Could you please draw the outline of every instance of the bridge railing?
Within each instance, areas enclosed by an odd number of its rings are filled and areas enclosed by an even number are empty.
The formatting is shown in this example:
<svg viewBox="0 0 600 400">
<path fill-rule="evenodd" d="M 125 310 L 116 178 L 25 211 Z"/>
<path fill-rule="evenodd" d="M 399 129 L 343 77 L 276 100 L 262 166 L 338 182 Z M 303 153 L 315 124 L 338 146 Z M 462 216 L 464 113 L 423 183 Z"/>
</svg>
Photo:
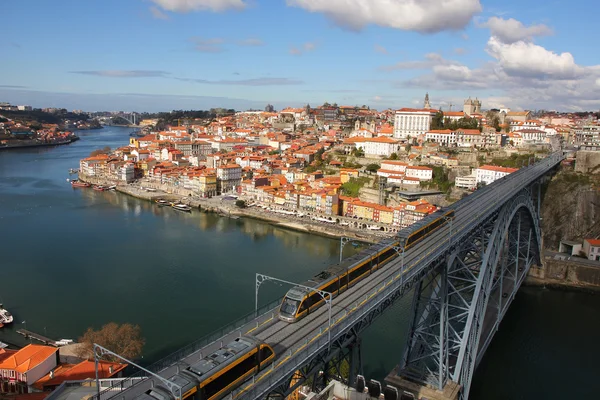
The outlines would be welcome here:
<svg viewBox="0 0 600 400">
<path fill-rule="evenodd" d="M 273 310 L 282 303 L 283 297 L 269 303 L 259 308 L 257 315 L 254 310 L 233 322 L 224 326 L 157 361 L 146 368 L 150 371 L 157 374 L 165 369 L 201 350 L 205 347 L 233 333 L 250 322 L 256 319 L 256 315 L 260 316 Z M 120 392 L 136 385 L 145 380 L 140 378 L 149 378 L 147 373 L 143 371 L 139 371 L 101 391 L 99 396 L 95 395 L 93 400 L 107 399 L 114 396 L 114 392 Z M 244 334 L 240 330 L 240 335 Z"/>
<path fill-rule="evenodd" d="M 271 364 L 271 371 L 266 372 L 251 383 L 232 393 L 233 399 L 254 399 L 261 398 L 317 355 L 325 350 L 329 345 L 327 326 L 323 325 L 313 337 L 307 337 L 302 345 L 296 350 L 290 350 L 283 356 L 283 361 Z M 444 248 L 440 248 L 439 251 L 432 251 L 426 256 L 403 273 L 399 269 L 393 273 L 392 281 L 387 279 L 355 303 L 353 307 L 345 310 L 342 316 L 332 321 L 331 334 L 331 340 L 335 340 L 374 310 L 378 306 L 409 282 L 415 275 L 420 273 L 437 259 Z M 495 205 L 502 203 L 515 194 L 510 190 L 497 197 L 492 206 L 476 214 L 453 235 L 452 242 L 459 242 L 476 226 L 496 211 Z M 532 176 L 528 176 L 527 171 L 523 171 L 515 177 L 520 184 L 527 184 L 543 174 L 542 168 Z M 548 163 L 555 163 L 561 160 L 553 157 Z"/>
</svg>

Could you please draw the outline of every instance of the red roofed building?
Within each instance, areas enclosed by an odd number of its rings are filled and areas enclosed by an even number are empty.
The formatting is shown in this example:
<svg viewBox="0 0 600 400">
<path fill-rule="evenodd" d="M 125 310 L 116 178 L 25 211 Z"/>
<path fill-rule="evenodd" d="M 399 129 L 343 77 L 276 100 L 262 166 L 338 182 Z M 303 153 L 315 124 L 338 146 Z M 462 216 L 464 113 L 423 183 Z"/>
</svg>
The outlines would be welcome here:
<svg viewBox="0 0 600 400">
<path fill-rule="evenodd" d="M 394 130 L 394 137 L 405 139 L 409 137 L 407 136 L 415 137 L 419 135 L 425 135 L 427 131 L 429 131 L 431 127 L 431 122 L 437 111 L 433 109 L 423 109 L 403 108 L 396 111 L 395 115 Z"/>
<path fill-rule="evenodd" d="M 95 379 L 95 365 L 94 361 L 86 360 L 76 364 L 61 364 L 33 384 L 33 387 L 38 390 L 46 391 L 54 389 L 65 381 L 74 381 L 90 379 Z M 121 376 L 121 372 L 128 366 L 124 364 L 100 360 L 98 366 L 98 379 L 104 379 Z"/>
<path fill-rule="evenodd" d="M 517 169 L 504 167 L 494 166 L 489 165 L 485 165 L 480 167 L 475 170 L 476 174 L 476 180 L 478 184 L 481 183 L 490 184 L 496 180 L 500 179 L 509 174 L 517 171 Z"/>
<path fill-rule="evenodd" d="M 600 239 L 585 239 L 583 243 L 583 250 L 588 259 L 594 261 L 600 261 Z"/>
<path fill-rule="evenodd" d="M 28 393 L 28 387 L 55 368 L 58 363 L 58 348 L 47 346 L 30 344 L 18 351 L 13 351 L 0 349 L 0 393 Z"/>
</svg>

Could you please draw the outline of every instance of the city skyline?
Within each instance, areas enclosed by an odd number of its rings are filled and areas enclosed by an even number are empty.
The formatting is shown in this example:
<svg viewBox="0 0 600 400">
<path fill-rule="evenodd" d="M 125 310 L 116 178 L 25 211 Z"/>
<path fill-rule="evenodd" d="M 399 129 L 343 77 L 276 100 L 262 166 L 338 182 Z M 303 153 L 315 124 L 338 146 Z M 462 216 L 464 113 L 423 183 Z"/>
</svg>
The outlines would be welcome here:
<svg viewBox="0 0 600 400">
<path fill-rule="evenodd" d="M 74 3 L 33 0 L 24 4 L 12 3 L 5 8 L 8 37 L 0 46 L 6 59 L 0 84 L 0 101 L 39 106 L 92 110 L 164 111 L 174 109 L 203 109 L 222 106 L 239 109 L 262 108 L 269 102 L 279 108 L 327 102 L 348 105 L 367 105 L 378 109 L 422 106 L 425 92 L 429 92 L 433 108 L 461 110 L 463 100 L 469 96 L 481 98 L 484 108 L 507 107 L 514 109 L 555 109 L 563 111 L 597 110 L 600 103 L 595 93 L 600 87 L 600 65 L 584 44 L 587 35 L 579 28 L 593 23 L 593 15 L 579 12 L 592 2 L 580 0 L 566 4 L 556 2 L 548 8 L 508 1 L 453 0 L 443 1 L 372 0 L 368 4 L 357 0 L 136 0 L 128 2 Z M 29 27 L 21 29 L 25 19 Z"/>
</svg>

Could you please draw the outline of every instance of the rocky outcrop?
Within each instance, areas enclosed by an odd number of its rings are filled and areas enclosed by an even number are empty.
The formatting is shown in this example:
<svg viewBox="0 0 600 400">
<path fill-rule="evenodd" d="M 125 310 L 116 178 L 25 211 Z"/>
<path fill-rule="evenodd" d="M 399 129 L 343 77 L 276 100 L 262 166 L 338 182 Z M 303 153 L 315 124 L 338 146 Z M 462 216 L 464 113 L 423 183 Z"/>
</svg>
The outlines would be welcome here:
<svg viewBox="0 0 600 400">
<path fill-rule="evenodd" d="M 543 244 L 546 249 L 558 250 L 560 240 L 575 240 L 580 241 L 587 238 L 600 236 L 600 174 L 584 174 L 576 172 L 570 167 L 563 166 L 547 185 L 543 197 L 541 213 L 542 221 Z"/>
</svg>

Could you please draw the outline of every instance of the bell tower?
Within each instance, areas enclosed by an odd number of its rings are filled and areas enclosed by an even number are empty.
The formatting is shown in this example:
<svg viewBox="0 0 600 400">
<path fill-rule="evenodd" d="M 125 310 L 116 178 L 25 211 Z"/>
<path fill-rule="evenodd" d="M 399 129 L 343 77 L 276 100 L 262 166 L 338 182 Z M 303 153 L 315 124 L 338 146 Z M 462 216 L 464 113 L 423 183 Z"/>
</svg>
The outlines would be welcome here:
<svg viewBox="0 0 600 400">
<path fill-rule="evenodd" d="M 426 109 L 431 109 L 430 100 L 429 102 L 429 97 L 428 93 L 426 93 L 424 101 L 424 105 L 423 108 Z"/>
</svg>

